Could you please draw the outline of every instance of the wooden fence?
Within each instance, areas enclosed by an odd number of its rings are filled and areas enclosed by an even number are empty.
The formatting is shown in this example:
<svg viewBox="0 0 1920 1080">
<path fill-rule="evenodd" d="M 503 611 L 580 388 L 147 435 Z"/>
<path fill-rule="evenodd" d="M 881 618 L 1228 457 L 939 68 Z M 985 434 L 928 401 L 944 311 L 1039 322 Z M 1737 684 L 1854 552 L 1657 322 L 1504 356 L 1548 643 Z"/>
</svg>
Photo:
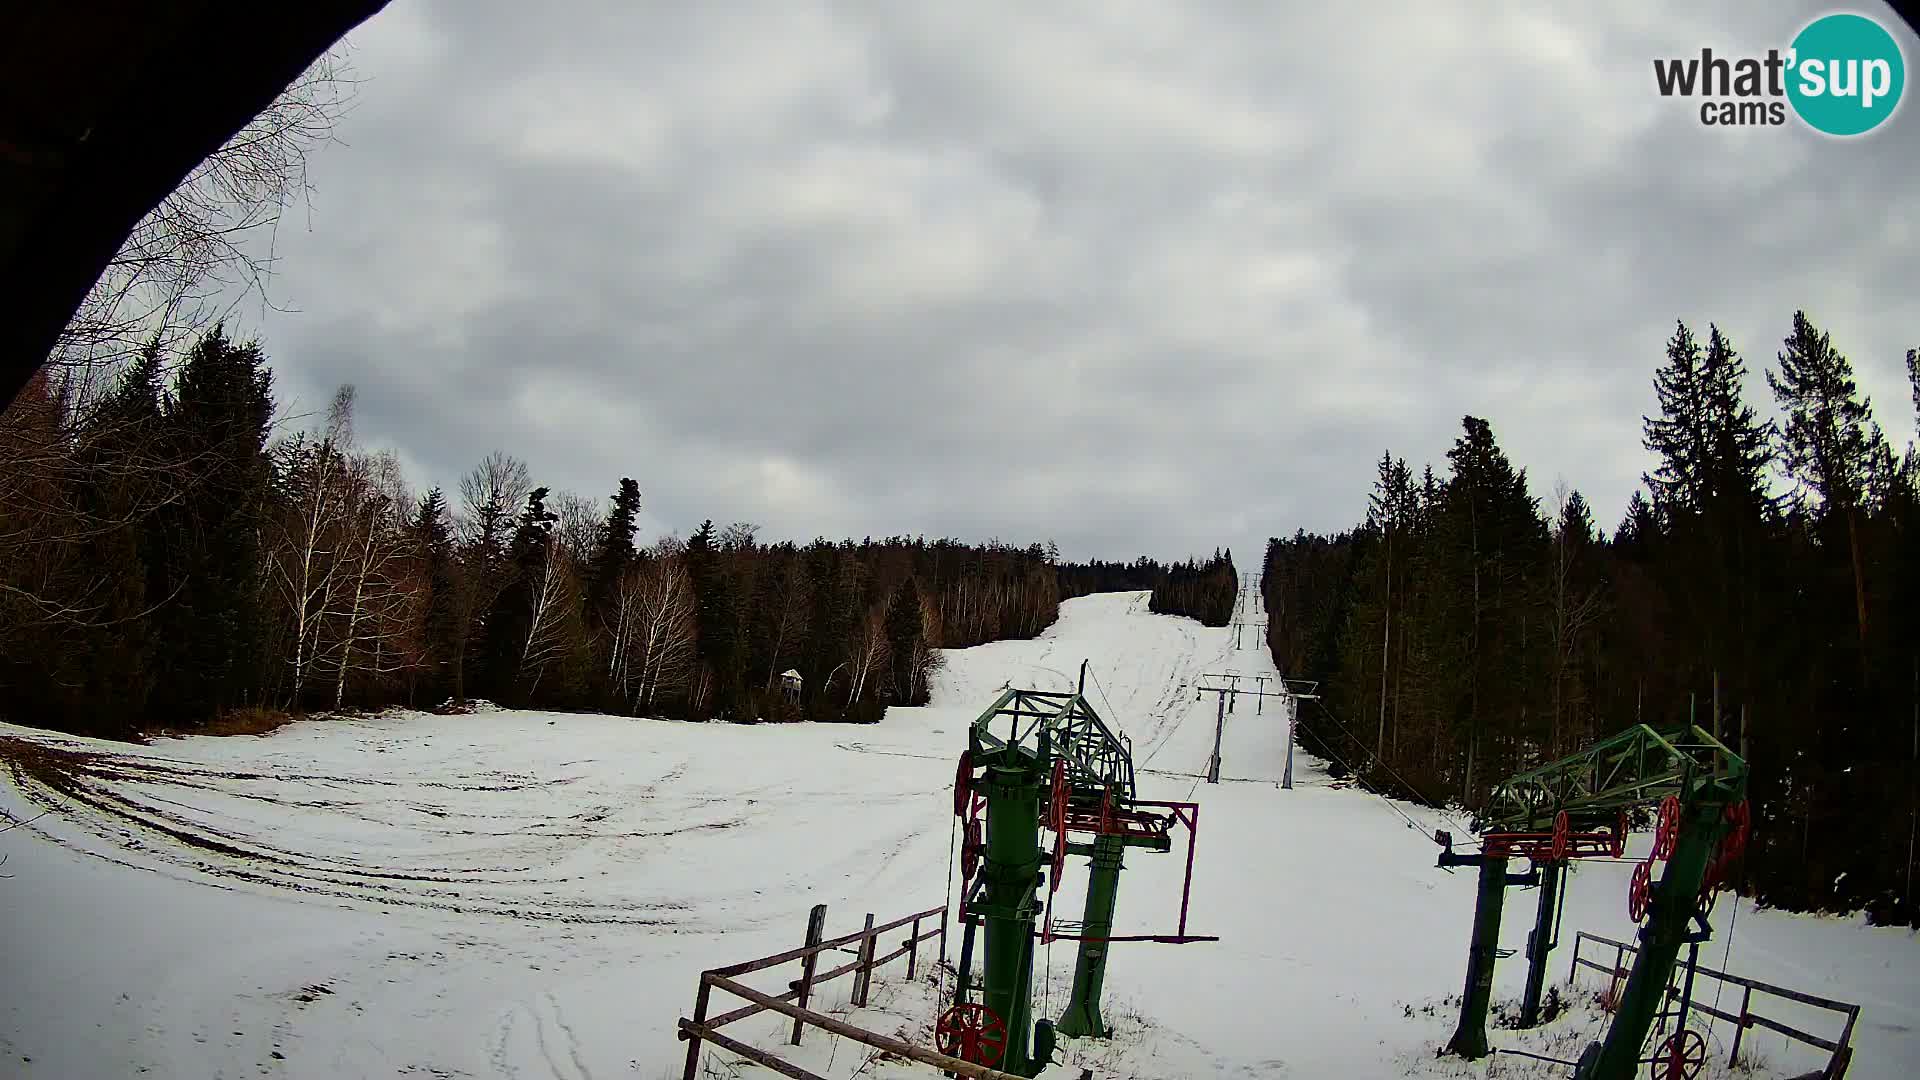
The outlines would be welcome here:
<svg viewBox="0 0 1920 1080">
<path fill-rule="evenodd" d="M 815 1027 L 895 1055 L 940 1068 L 950 1074 L 981 1080 L 1023 1080 L 1016 1076 L 889 1038 L 807 1008 L 813 988 L 851 972 L 855 977 L 851 1002 L 857 1007 L 866 1006 L 874 970 L 905 955 L 909 981 L 916 976 L 921 943 L 936 939 L 940 942 L 938 962 L 945 963 L 947 912 L 946 905 L 907 915 L 877 927 L 870 912 L 861 931 L 823 940 L 826 905 L 815 905 L 810 916 L 803 946 L 767 957 L 702 972 L 692 1017 L 678 1019 L 679 1038 L 689 1043 L 683 1080 L 696 1080 L 703 1046 L 706 1042 L 795 1080 L 827 1080 L 768 1051 L 719 1034 L 720 1027 L 770 1010 L 793 1018 L 789 1044 L 800 1045 L 804 1028 Z M 798 961 L 802 969 L 785 994 L 770 995 L 737 982 L 739 976 Z M 854 960 L 824 972 L 816 971 L 819 955 L 857 943 Z M 748 1003 L 716 1016 L 708 1017 L 711 993 L 716 988 Z M 911 927 L 898 949 L 878 957 L 879 936 L 903 927 Z M 922 932 L 923 923 L 938 918 L 938 925 Z"/>
<path fill-rule="evenodd" d="M 1689 1012 L 1698 1011 L 1733 1025 L 1735 1030 L 1728 1067 L 1737 1064 L 1743 1038 L 1750 1027 L 1761 1027 L 1828 1052 L 1830 1061 L 1820 1075 L 1823 1080 L 1838 1080 L 1845 1075 L 1852 1056 L 1851 1038 L 1861 1006 L 1797 991 L 1699 966 L 1694 973 L 1743 989 L 1737 1013 L 1724 1012 L 1695 998 L 1688 1004 Z M 1624 961 L 1638 950 L 1636 946 L 1583 931 L 1577 933 L 1568 978 L 1570 985 L 1580 967 L 1586 966 L 1609 976 L 1609 992 L 1614 994 L 1631 972 Z M 1845 1020 L 1837 1037 L 1829 1039 L 1796 1028 L 1753 1011 L 1755 993 L 1772 996 L 1840 1014 Z M 1611 966 L 1580 954 L 1584 942 L 1613 949 L 1615 956 Z M 1669 1002 L 1677 1000 L 1681 991 L 1670 984 L 1665 994 Z"/>
</svg>

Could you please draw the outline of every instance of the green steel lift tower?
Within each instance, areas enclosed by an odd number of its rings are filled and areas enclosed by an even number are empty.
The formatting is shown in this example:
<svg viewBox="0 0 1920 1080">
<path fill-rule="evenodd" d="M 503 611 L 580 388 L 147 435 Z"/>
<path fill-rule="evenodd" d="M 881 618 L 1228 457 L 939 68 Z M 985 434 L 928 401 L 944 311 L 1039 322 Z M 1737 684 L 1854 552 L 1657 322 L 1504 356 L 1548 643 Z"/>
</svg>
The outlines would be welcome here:
<svg viewBox="0 0 1920 1080">
<path fill-rule="evenodd" d="M 1185 933 L 1193 850 L 1190 834 L 1179 928 L 1174 934 L 1114 936 L 1111 932 L 1124 851 L 1130 847 L 1170 852 L 1174 827 L 1197 828 L 1198 805 L 1137 799 L 1130 743 L 1109 728 L 1081 694 L 1007 688 L 973 725 L 955 777 L 954 808 L 964 825 L 960 848 L 962 941 L 954 1002 L 940 1020 L 936 1034 L 944 1052 L 1004 1071 L 1033 1077 L 1051 1060 L 1056 1035 L 1103 1038 L 1111 1034 L 1099 1011 L 1109 944 L 1120 941 L 1192 942 L 1218 939 Z M 1036 941 L 1073 940 L 1080 942 L 1070 1000 L 1058 1023 L 1034 1017 L 1031 989 Z M 1083 918 L 1078 923 L 1055 919 L 1050 908 L 1069 854 L 1089 856 L 1092 866 Z M 977 937 L 984 937 L 979 982 L 972 978 Z M 1042 826 L 1054 835 L 1050 850 L 1041 849 Z"/>
<path fill-rule="evenodd" d="M 1712 932 L 1705 916 L 1713 893 L 1743 851 L 1749 826 L 1746 762 L 1696 725 L 1663 734 L 1640 724 L 1582 751 L 1497 784 L 1474 829 L 1482 834 L 1479 853 L 1456 854 L 1449 836 L 1441 832 L 1441 867 L 1477 865 L 1480 881 L 1461 1016 L 1448 1050 L 1472 1059 L 1491 1053 L 1486 1028 L 1505 887 L 1511 884 L 1539 884 L 1537 921 L 1528 946 L 1529 971 L 1522 1006 L 1522 1026 L 1536 1024 L 1548 956 L 1555 934 L 1555 905 L 1567 861 L 1585 857 L 1622 857 L 1629 809 L 1659 805 L 1653 854 L 1633 871 L 1628 910 L 1640 927 L 1640 949 L 1604 1042 L 1592 1044 L 1577 1063 L 1576 1080 L 1628 1080 L 1644 1060 L 1640 1051 L 1658 1014 L 1682 944 L 1705 940 Z M 1657 1065 L 1670 1056 L 1675 1066 L 1687 1043 L 1678 1030 L 1651 1058 Z M 1509 859 L 1527 857 L 1532 868 L 1524 875 L 1508 874 Z M 1667 864 L 1657 883 L 1652 879 L 1656 860 Z"/>
</svg>

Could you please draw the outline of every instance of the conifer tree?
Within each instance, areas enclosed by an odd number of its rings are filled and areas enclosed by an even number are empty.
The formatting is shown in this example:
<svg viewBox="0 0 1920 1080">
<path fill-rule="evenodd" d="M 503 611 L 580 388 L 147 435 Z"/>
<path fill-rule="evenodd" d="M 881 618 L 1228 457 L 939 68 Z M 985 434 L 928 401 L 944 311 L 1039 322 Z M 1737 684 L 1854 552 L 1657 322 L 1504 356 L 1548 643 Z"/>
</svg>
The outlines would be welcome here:
<svg viewBox="0 0 1920 1080">
<path fill-rule="evenodd" d="M 556 517 L 545 506 L 549 488 L 537 487 L 529 494 L 509 548 L 508 559 L 514 571 L 512 583 L 501 592 L 487 620 L 485 651 L 487 662 L 483 676 L 494 697 L 503 703 L 518 704 L 521 690 L 520 681 L 522 662 L 530 635 L 536 628 L 536 607 L 541 597 L 537 596 L 551 551 L 551 534 Z"/>
<path fill-rule="evenodd" d="M 892 594 L 886 616 L 886 626 L 895 700 L 905 704 L 919 704 L 915 662 L 925 638 L 925 629 L 919 589 L 914 578 L 910 575 L 903 579 Z"/>
<path fill-rule="evenodd" d="M 412 540 L 421 568 L 419 580 L 427 595 L 419 607 L 423 675 L 421 682 L 435 705 L 453 693 L 451 668 L 458 663 L 461 645 L 458 569 L 445 497 L 440 488 L 434 486 L 420 500 L 412 526 Z"/>
<path fill-rule="evenodd" d="M 599 545 L 586 569 L 588 581 L 587 608 L 591 622 L 600 626 L 609 625 L 613 620 L 619 580 L 636 557 L 634 541 L 641 499 L 637 482 L 631 478 L 622 478 L 618 491 L 613 497 L 611 510 L 599 537 Z"/>
<path fill-rule="evenodd" d="M 1869 617 L 1861 519 L 1879 485 L 1886 480 L 1884 470 L 1890 459 L 1883 434 L 1872 418 L 1870 402 L 1858 393 L 1850 362 L 1831 343 L 1829 334 L 1815 328 L 1803 311 L 1794 313 L 1793 327 L 1778 356 L 1779 369 L 1766 377 L 1787 420 L 1780 451 L 1787 474 L 1805 491 L 1819 498 L 1819 517 L 1843 524 L 1852 570 L 1858 632 L 1863 644 L 1868 637 Z"/>
<path fill-rule="evenodd" d="M 722 564 L 718 538 L 713 522 L 709 518 L 688 541 L 686 554 L 689 572 L 695 591 L 700 656 L 712 678 L 711 705 L 714 715 L 723 719 L 730 718 L 745 705 L 737 653 L 738 623 L 731 587 Z"/>
<path fill-rule="evenodd" d="M 272 419 L 271 377 L 258 344 L 232 342 L 218 325 L 194 345 L 182 369 L 163 426 L 173 452 L 194 465 L 195 481 L 158 516 L 168 600 L 157 622 L 160 650 L 155 702 L 168 717 L 192 722 L 209 719 L 229 708 L 257 701 L 267 626 L 261 588 L 265 560 L 261 537 L 270 496 L 271 470 L 265 446 Z"/>
</svg>

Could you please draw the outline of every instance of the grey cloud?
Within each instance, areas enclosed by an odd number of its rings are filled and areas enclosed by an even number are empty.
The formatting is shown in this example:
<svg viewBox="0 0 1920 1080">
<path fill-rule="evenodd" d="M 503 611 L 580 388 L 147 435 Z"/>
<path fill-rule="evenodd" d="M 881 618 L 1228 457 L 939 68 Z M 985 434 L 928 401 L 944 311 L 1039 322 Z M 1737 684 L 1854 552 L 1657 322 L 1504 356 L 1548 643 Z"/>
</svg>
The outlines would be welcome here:
<svg viewBox="0 0 1920 1080">
<path fill-rule="evenodd" d="M 1380 450 L 1438 463 L 1464 412 L 1485 415 L 1545 496 L 1558 476 L 1583 489 L 1611 524 L 1647 462 L 1637 443 L 1652 370 L 1675 317 L 1720 323 L 1761 369 L 1802 304 L 1851 352 L 1889 430 L 1911 430 L 1898 355 L 1917 342 L 1913 112 L 1862 144 L 1827 143 L 1797 128 L 1715 133 L 1651 88 L 1650 59 L 1714 47 L 1764 49 L 1816 10 L 1721 3 L 1681 18 L 1635 10 L 1398 5 L 1397 15 L 1230 3 L 526 5 L 398 1 L 355 38 L 360 105 L 316 163 L 313 228 L 281 236 L 282 293 L 299 311 L 261 320 L 284 387 L 314 409 L 340 381 L 359 383 L 362 434 L 401 450 L 419 483 L 445 483 L 496 445 L 526 457 L 543 483 L 602 497 L 627 473 L 642 483 L 648 528 L 685 533 L 704 518 L 757 520 L 771 538 L 908 533 L 1057 540 L 1071 557 L 1181 556 L 1230 543 L 1246 562 L 1266 534 L 1340 527 L 1357 518 Z"/>
</svg>

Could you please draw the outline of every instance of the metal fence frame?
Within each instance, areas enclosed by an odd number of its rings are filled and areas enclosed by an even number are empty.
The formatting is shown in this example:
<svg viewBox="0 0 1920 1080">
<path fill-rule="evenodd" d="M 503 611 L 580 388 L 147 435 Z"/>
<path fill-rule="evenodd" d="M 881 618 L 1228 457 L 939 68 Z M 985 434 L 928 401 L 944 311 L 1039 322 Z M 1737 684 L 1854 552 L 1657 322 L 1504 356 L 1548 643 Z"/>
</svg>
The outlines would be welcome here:
<svg viewBox="0 0 1920 1080">
<path fill-rule="evenodd" d="M 678 1019 L 678 1038 L 689 1043 L 683 1080 L 696 1080 L 704 1041 L 795 1080 L 826 1080 L 769 1052 L 718 1033 L 720 1027 L 769 1010 L 780 1013 L 794 1020 L 789 1044 L 799 1046 L 803 1029 L 810 1026 L 973 1080 L 1020 1080 L 1024 1078 L 907 1044 L 806 1008 L 813 987 L 850 973 L 854 974 L 853 1005 L 866 1006 L 874 970 L 904 955 L 908 958 L 907 978 L 915 977 L 920 942 L 940 940 L 940 961 L 944 963 L 948 909 L 946 905 L 911 914 L 876 927 L 872 913 L 867 914 L 863 930 L 830 939 L 822 939 L 826 908 L 823 903 L 811 909 L 805 945 L 768 957 L 703 971 L 692 1016 Z M 803 969 L 784 994 L 770 995 L 737 982 L 736 977 L 797 961 Z M 855 959 L 825 972 L 815 973 L 819 954 L 857 943 Z M 714 1017 L 707 1017 L 711 992 L 717 988 L 749 1003 Z M 910 925 L 910 935 L 892 952 L 876 957 L 879 935 Z M 938 925 L 922 933 L 922 922 L 938 917 Z"/>
<path fill-rule="evenodd" d="M 1859 1005 L 1825 998 L 1698 965 L 1696 974 L 1743 988 L 1738 1014 L 1725 1012 L 1695 999 L 1688 1004 L 1689 1011 L 1699 1011 L 1735 1026 L 1735 1033 L 1729 1058 L 1729 1068 L 1736 1064 L 1746 1029 L 1756 1026 L 1772 1030 L 1789 1038 L 1829 1052 L 1830 1058 L 1821 1080 L 1839 1080 L 1845 1075 L 1853 1053 L 1851 1038 L 1861 1009 Z M 1637 946 L 1580 930 L 1576 935 L 1567 981 L 1571 986 L 1580 967 L 1586 966 L 1609 976 L 1612 986 L 1617 986 L 1631 974 L 1626 964 L 1627 955 L 1637 953 Z M 1838 1039 L 1823 1038 L 1752 1011 L 1753 997 L 1756 992 L 1839 1013 L 1846 1018 Z M 1581 956 L 1581 946 L 1585 941 L 1615 949 L 1613 966 Z M 1676 999 L 1681 992 L 1670 985 L 1666 990 L 1667 1000 Z"/>
</svg>

